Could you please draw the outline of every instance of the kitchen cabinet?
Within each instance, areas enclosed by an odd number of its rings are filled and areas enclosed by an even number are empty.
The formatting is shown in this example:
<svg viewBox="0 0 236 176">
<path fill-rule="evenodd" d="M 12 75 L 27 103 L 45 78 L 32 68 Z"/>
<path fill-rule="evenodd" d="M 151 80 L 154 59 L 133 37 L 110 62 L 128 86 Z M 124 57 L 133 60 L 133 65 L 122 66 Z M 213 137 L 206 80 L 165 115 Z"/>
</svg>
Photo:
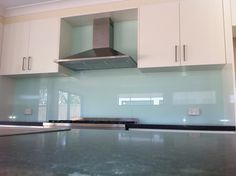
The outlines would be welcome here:
<svg viewBox="0 0 236 176">
<path fill-rule="evenodd" d="M 9 74 L 18 74 L 22 72 L 23 72 L 23 67 L 26 67 L 23 64 L 23 59 L 25 65 L 27 55 L 28 40 L 29 28 L 29 24 L 25 22 L 21 22 L 23 23 L 8 24 L 4 26 L 3 40 L 2 47 L 1 64 L 1 68 L 0 70 L 2 75 Z"/>
<path fill-rule="evenodd" d="M 162 1 L 156 4 L 142 6 L 139 10 L 139 49 L 138 68 L 167 67 L 191 65 L 206 65 L 225 64 L 225 50 L 224 27 L 223 11 L 222 0 L 170 0 L 168 1 Z"/>
<path fill-rule="evenodd" d="M 1 75 L 12 75 L 23 74 L 46 73 L 51 73 L 58 72 L 59 68 L 57 63 L 53 62 L 59 58 L 59 51 L 60 29 L 60 19 L 54 18 L 49 19 L 43 19 L 23 22 L 8 24 L 4 25 L 3 42 L 2 52 L 1 59 Z"/>
<path fill-rule="evenodd" d="M 170 2 L 157 4 L 153 5 L 149 5 L 141 7 L 139 11 L 139 50 L 138 67 L 154 67 L 158 66 L 161 67 L 172 66 L 176 66 L 180 65 L 179 58 L 180 56 L 178 51 L 180 43 L 179 38 L 179 1 L 172 1 Z"/>
</svg>

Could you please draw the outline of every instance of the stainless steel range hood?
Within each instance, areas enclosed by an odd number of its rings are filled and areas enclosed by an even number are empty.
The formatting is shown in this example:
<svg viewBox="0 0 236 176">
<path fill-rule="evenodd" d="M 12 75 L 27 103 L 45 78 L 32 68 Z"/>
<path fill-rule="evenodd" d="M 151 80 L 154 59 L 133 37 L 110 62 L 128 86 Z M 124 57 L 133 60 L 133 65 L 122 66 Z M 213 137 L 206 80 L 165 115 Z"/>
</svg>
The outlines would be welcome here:
<svg viewBox="0 0 236 176">
<path fill-rule="evenodd" d="M 98 18 L 100 19 L 95 19 L 93 23 L 93 49 L 76 54 L 62 59 L 57 60 L 58 63 L 62 65 L 75 71 L 90 70 L 104 69 L 121 68 L 128 68 L 137 67 L 137 65 L 135 61 L 129 56 L 113 49 L 113 26 L 112 22 L 110 18 Z"/>
</svg>

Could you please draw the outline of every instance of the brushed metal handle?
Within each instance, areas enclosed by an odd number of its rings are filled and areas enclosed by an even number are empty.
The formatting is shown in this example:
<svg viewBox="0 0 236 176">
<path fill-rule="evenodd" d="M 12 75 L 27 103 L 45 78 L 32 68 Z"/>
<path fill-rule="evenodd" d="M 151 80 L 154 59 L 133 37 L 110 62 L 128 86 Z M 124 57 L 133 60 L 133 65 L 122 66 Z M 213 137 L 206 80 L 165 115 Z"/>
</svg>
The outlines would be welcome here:
<svg viewBox="0 0 236 176">
<path fill-rule="evenodd" d="M 186 61 L 186 45 L 183 45 L 183 61 Z"/>
<path fill-rule="evenodd" d="M 22 70 L 25 71 L 26 70 L 25 67 L 25 63 L 26 57 L 23 57 L 22 62 Z"/>
<path fill-rule="evenodd" d="M 31 70 L 32 68 L 32 57 L 28 57 L 28 70 Z"/>
<path fill-rule="evenodd" d="M 175 62 L 178 62 L 178 47 L 179 46 L 175 45 Z"/>
</svg>

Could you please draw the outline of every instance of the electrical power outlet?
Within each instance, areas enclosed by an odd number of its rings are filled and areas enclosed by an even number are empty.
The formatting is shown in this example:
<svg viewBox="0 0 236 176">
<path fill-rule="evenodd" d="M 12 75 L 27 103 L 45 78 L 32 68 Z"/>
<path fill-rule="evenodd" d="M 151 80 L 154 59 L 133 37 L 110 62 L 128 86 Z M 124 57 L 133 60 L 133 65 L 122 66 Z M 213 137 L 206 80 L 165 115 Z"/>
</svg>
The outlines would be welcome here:
<svg viewBox="0 0 236 176">
<path fill-rule="evenodd" d="M 188 110 L 188 115 L 191 116 L 200 116 L 200 114 L 201 112 L 199 107 L 190 107 Z"/>
<path fill-rule="evenodd" d="M 32 115 L 32 109 L 30 108 L 26 108 L 24 111 L 24 115 Z"/>
</svg>

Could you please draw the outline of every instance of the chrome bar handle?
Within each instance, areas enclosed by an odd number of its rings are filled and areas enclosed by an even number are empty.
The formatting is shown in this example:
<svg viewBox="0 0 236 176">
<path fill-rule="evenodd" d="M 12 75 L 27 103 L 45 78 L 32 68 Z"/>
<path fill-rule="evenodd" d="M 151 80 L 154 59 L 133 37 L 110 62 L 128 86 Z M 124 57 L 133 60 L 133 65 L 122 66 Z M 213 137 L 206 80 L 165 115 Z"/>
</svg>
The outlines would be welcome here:
<svg viewBox="0 0 236 176">
<path fill-rule="evenodd" d="M 23 57 L 22 64 L 22 70 L 25 71 L 26 70 L 25 67 L 25 63 L 26 57 Z"/>
<path fill-rule="evenodd" d="M 32 57 L 28 57 L 28 70 L 31 70 L 32 68 Z"/>
<path fill-rule="evenodd" d="M 183 45 L 183 61 L 186 61 L 186 45 Z"/>
<path fill-rule="evenodd" d="M 175 45 L 175 62 L 178 62 L 178 45 Z"/>
</svg>

